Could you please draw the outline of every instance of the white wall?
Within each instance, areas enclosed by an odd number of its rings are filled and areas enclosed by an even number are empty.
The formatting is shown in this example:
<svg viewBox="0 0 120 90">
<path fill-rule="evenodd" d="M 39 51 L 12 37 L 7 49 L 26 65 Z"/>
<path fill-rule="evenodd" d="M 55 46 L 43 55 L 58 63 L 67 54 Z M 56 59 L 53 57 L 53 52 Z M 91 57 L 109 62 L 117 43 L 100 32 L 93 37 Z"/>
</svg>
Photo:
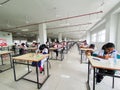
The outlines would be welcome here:
<svg viewBox="0 0 120 90">
<path fill-rule="evenodd" d="M 0 30 L 0 38 L 8 40 L 7 41 L 8 46 L 9 45 L 13 45 L 12 33 L 5 32 L 1 32 Z"/>
<path fill-rule="evenodd" d="M 118 24 L 117 33 L 116 37 L 117 35 L 116 42 L 117 40 L 116 44 L 116 47 L 119 52 L 120 52 L 120 14 L 118 14 Z"/>
<path fill-rule="evenodd" d="M 106 22 L 102 23 L 100 26 L 96 27 L 92 32 L 91 30 L 91 35 L 95 33 L 97 34 L 99 32 L 105 29 L 106 30 L 105 26 L 106 28 Z M 106 41 L 105 39 L 105 42 L 100 42 L 102 43 L 98 42 L 97 42 L 97 38 L 96 41 L 96 42 L 94 42 L 90 41 L 90 43 L 96 44 L 95 45 L 98 50 L 100 50 L 102 46 Z"/>
<path fill-rule="evenodd" d="M 113 8 L 107 15 L 103 17 L 100 23 L 99 21 L 96 25 L 97 26 L 94 26 L 91 30 L 91 35 L 94 33 L 96 33 L 104 29 L 106 30 L 106 33 L 105 42 L 101 43 L 99 42 L 95 42 L 96 45 L 98 49 L 100 49 L 104 43 L 109 42 L 113 42 L 116 46 L 116 48 L 119 52 L 120 50 L 120 38 L 119 40 L 120 36 L 120 29 L 119 31 L 120 27 L 120 14 L 118 17 L 118 11 L 116 14 L 115 12 L 119 7 L 120 9 L 120 4 L 119 2 L 116 6 L 116 7 Z M 102 21 L 103 19 L 104 21 L 103 23 Z M 94 42 L 89 42 L 92 43 Z"/>
</svg>

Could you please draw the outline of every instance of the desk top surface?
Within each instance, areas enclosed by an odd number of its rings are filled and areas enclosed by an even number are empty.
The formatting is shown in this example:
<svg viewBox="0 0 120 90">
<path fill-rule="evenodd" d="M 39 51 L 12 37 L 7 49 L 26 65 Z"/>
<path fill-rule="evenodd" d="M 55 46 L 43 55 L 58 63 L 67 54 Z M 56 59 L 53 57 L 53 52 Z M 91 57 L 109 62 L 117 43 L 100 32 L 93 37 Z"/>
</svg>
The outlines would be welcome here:
<svg viewBox="0 0 120 90">
<path fill-rule="evenodd" d="M 52 50 L 56 50 L 57 48 L 52 47 L 48 49 L 51 51 Z"/>
<path fill-rule="evenodd" d="M 80 50 L 85 50 L 83 51 L 89 50 L 94 51 L 94 49 L 90 48 L 80 48 Z"/>
<path fill-rule="evenodd" d="M 88 56 L 88 58 L 92 66 L 93 67 L 97 68 L 101 68 L 111 70 L 120 70 L 120 59 L 118 59 L 116 64 L 113 63 L 111 64 L 112 63 L 108 60 L 103 59 L 91 56 Z"/>
<path fill-rule="evenodd" d="M 38 48 L 36 47 L 28 47 L 27 50 L 36 50 Z"/>
<path fill-rule="evenodd" d="M 45 58 L 46 58 L 50 55 L 48 54 L 40 54 L 32 53 L 28 53 L 20 56 L 12 57 L 14 60 L 18 60 L 27 61 L 33 61 L 37 62 L 44 59 Z"/>
<path fill-rule="evenodd" d="M 0 51 L 0 55 L 4 54 L 8 54 L 14 52 L 12 51 Z"/>
</svg>

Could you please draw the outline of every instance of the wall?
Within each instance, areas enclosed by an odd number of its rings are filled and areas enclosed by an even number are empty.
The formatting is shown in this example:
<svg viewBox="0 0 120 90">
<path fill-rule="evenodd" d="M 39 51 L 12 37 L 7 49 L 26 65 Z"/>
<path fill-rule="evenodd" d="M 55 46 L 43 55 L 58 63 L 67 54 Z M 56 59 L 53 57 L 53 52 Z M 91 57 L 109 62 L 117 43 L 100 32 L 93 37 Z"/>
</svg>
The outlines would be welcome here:
<svg viewBox="0 0 120 90">
<path fill-rule="evenodd" d="M 91 33 L 90 31 L 91 35 L 94 33 L 96 33 L 104 29 L 106 30 L 106 37 L 104 38 L 106 38 L 105 42 L 101 43 L 97 42 L 93 43 L 96 44 L 96 45 L 98 49 L 99 50 L 102 46 L 103 44 L 107 42 L 111 42 L 115 43 L 116 47 L 117 50 L 120 51 L 120 39 L 119 41 L 120 35 L 120 30 L 119 32 L 120 26 L 120 15 L 118 15 L 118 11 L 116 14 L 115 11 L 120 8 L 120 3 L 119 3 L 109 12 L 108 13 L 108 14 L 103 17 L 102 20 L 96 24 L 96 27 L 95 25 L 92 29 L 91 27 Z M 101 22 L 103 21 L 104 19 L 104 22 Z M 89 42 L 92 43 L 94 42 Z"/>
<path fill-rule="evenodd" d="M 118 23 L 117 34 L 117 38 L 116 41 L 117 39 L 116 45 L 116 49 L 117 47 L 118 52 L 120 52 L 120 14 L 118 14 Z"/>
<path fill-rule="evenodd" d="M 7 44 L 10 45 L 12 45 L 13 44 L 12 33 L 5 32 L 1 32 L 0 30 L 0 38 L 6 39 L 7 40 Z"/>
<path fill-rule="evenodd" d="M 106 25 L 106 22 L 103 23 L 99 26 L 94 29 L 96 30 L 91 31 L 91 36 L 93 35 L 92 34 L 96 33 L 96 34 L 100 31 L 105 29 Z M 95 44 L 95 48 L 96 46 L 97 50 L 100 50 L 102 45 L 106 42 L 97 42 L 97 39 L 96 42 L 93 42 L 90 40 L 91 43 Z M 91 37 L 90 37 L 90 38 L 91 38 Z"/>
</svg>

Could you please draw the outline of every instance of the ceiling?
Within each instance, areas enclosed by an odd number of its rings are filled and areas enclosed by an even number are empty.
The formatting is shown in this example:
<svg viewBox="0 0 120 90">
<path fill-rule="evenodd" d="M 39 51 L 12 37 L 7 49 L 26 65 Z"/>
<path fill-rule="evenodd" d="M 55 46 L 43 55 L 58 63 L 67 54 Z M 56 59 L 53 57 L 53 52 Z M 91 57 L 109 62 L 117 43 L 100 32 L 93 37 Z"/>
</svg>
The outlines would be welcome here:
<svg viewBox="0 0 120 90">
<path fill-rule="evenodd" d="M 9 2 L 7 2 L 2 5 L 0 5 L 0 31 L 3 31 L 12 32 L 14 38 L 23 36 L 27 38 L 35 38 L 38 34 L 38 25 L 41 24 L 45 23 L 47 27 L 47 31 L 48 37 L 54 38 L 58 37 L 58 33 L 62 33 L 63 38 L 65 37 L 75 39 L 79 39 L 83 37 L 89 29 L 93 26 L 110 10 L 119 2 L 120 2 L 120 0 L 6 0 Z M 7 1 L 5 0 L 0 0 L 0 3 Z"/>
</svg>

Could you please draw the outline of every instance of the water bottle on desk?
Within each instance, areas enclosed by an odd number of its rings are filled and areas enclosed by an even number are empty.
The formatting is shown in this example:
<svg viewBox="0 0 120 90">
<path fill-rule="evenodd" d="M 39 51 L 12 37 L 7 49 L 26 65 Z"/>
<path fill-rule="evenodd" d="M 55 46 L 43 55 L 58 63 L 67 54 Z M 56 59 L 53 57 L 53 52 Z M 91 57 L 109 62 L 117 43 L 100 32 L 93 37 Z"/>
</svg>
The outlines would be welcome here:
<svg viewBox="0 0 120 90">
<path fill-rule="evenodd" d="M 114 56 L 114 65 L 116 65 L 117 61 L 117 56 Z"/>
<path fill-rule="evenodd" d="M 112 54 L 112 58 L 114 58 L 114 65 L 116 65 L 117 61 L 117 53 L 114 51 Z"/>
</svg>

